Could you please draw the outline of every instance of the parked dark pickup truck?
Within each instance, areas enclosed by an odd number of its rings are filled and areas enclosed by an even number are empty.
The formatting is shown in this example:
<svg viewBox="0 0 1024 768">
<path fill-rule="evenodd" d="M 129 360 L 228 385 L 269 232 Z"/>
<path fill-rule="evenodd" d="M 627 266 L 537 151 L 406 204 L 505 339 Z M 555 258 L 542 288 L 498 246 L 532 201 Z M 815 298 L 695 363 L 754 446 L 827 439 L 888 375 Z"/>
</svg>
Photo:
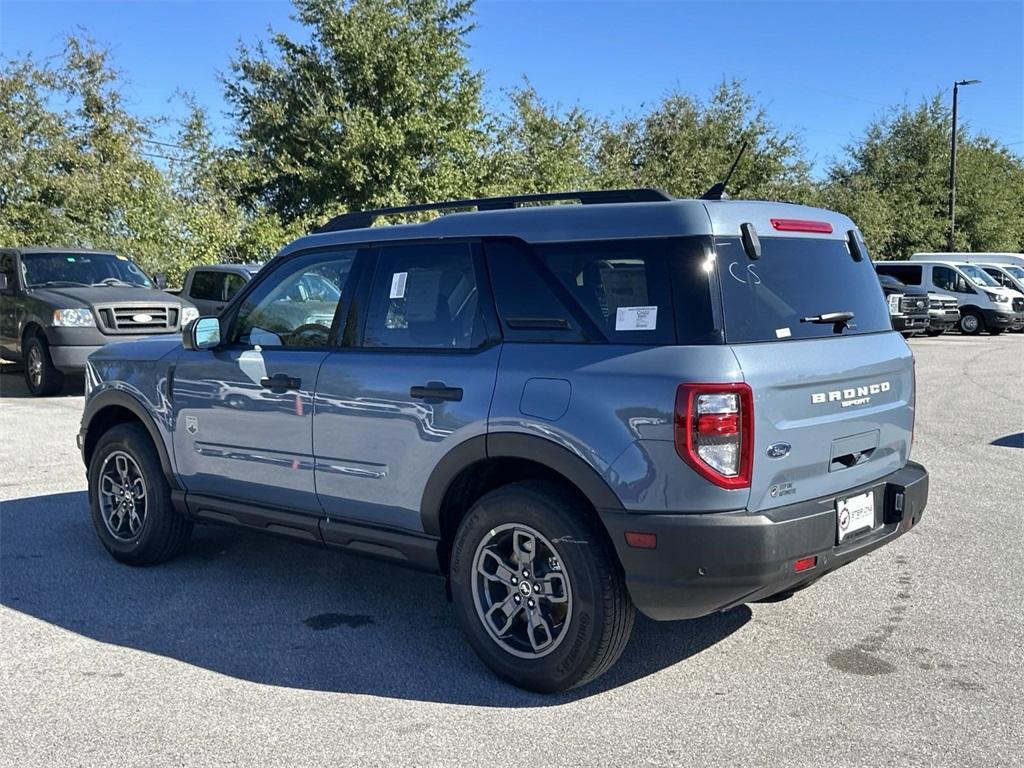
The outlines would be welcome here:
<svg viewBox="0 0 1024 768">
<path fill-rule="evenodd" d="M 929 295 L 923 290 L 909 287 L 889 275 L 879 274 L 878 277 L 889 307 L 891 321 L 894 330 L 898 331 L 906 337 L 914 336 L 927 330 L 929 323 Z"/>
<path fill-rule="evenodd" d="M 199 315 L 190 303 L 161 291 L 157 280 L 152 279 L 128 257 L 116 253 L 66 248 L 17 248 L 0 250 L 0 356 L 6 360 L 23 363 L 28 390 L 35 396 L 54 395 L 62 389 L 65 373 L 82 372 L 89 355 L 108 343 L 138 339 L 156 334 L 178 334 L 183 326 Z"/>
</svg>

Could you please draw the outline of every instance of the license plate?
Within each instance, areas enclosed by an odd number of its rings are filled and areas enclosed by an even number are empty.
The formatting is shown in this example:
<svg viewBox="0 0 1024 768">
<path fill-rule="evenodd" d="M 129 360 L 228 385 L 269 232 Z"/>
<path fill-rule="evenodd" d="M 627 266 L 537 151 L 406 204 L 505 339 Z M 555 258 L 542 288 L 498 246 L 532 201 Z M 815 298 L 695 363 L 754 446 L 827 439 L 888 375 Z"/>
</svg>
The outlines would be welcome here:
<svg viewBox="0 0 1024 768">
<path fill-rule="evenodd" d="M 874 517 L 873 492 L 869 492 L 860 495 L 843 499 L 838 499 L 836 503 L 838 543 L 840 543 L 848 536 L 863 529 L 874 527 Z"/>
</svg>

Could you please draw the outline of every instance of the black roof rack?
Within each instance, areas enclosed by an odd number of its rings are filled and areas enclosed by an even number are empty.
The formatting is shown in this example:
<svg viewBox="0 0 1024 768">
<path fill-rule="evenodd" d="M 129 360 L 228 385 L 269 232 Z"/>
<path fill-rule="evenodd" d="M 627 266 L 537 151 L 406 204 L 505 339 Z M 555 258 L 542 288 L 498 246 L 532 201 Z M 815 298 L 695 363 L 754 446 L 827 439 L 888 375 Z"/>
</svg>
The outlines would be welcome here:
<svg viewBox="0 0 1024 768">
<path fill-rule="evenodd" d="M 321 233 L 370 227 L 378 218 L 391 215 L 428 211 L 438 211 L 474 208 L 479 211 L 510 209 L 523 204 L 575 200 L 582 204 L 632 203 L 672 201 L 673 197 L 663 190 L 652 188 L 639 188 L 635 189 L 603 190 L 528 194 L 499 197 L 468 199 L 385 208 L 347 213 L 336 216 L 315 232 Z"/>
</svg>

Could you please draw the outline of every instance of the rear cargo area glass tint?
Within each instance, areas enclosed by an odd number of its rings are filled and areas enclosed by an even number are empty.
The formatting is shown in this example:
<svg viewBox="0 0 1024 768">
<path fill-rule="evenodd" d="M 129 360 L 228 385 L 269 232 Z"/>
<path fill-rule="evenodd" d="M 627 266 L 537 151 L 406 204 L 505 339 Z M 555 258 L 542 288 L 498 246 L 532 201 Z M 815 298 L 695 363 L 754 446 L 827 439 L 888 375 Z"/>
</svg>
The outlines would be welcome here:
<svg viewBox="0 0 1024 768">
<path fill-rule="evenodd" d="M 766 237 L 761 239 L 762 255 L 759 260 L 749 260 L 739 238 L 715 238 L 717 269 L 722 295 L 726 342 L 742 343 L 834 337 L 838 335 L 833 324 L 816 324 L 802 319 L 831 313 L 852 312 L 855 316 L 841 331 L 842 335 L 866 334 L 891 330 L 889 314 L 875 271 L 868 259 L 857 263 L 851 256 L 845 241 L 821 238 L 784 238 Z"/>
</svg>

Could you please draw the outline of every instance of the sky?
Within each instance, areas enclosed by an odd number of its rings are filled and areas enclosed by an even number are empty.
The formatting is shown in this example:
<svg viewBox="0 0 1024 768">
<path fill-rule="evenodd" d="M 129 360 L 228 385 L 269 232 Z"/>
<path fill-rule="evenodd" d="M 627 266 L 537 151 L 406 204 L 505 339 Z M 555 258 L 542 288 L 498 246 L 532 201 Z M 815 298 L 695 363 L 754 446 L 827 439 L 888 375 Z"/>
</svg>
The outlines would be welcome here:
<svg viewBox="0 0 1024 768">
<path fill-rule="evenodd" d="M 487 105 L 500 110 L 504 91 L 528 78 L 544 99 L 566 107 L 578 105 L 608 118 L 635 116 L 675 89 L 705 97 L 724 79 L 740 79 L 782 130 L 799 132 L 817 174 L 891 104 L 916 103 L 943 90 L 948 96 L 954 79 L 980 79 L 983 83 L 960 90 L 959 114 L 972 131 L 987 133 L 1024 155 L 1024 2 L 948 1 L 821 0 L 817 2 L 704 0 L 620 1 L 476 0 L 476 29 L 468 36 L 470 65 L 484 73 Z M 186 112 L 179 93 L 190 92 L 210 113 L 222 141 L 230 141 L 230 126 L 220 81 L 238 44 L 267 38 L 269 28 L 299 37 L 305 33 L 290 17 L 291 3 L 274 0 L 135 0 L 131 2 L 0 0 L 0 52 L 11 58 L 30 53 L 42 59 L 60 52 L 65 34 L 82 29 L 108 49 L 129 83 L 126 94 L 130 108 L 139 115 L 181 117 Z"/>
</svg>

